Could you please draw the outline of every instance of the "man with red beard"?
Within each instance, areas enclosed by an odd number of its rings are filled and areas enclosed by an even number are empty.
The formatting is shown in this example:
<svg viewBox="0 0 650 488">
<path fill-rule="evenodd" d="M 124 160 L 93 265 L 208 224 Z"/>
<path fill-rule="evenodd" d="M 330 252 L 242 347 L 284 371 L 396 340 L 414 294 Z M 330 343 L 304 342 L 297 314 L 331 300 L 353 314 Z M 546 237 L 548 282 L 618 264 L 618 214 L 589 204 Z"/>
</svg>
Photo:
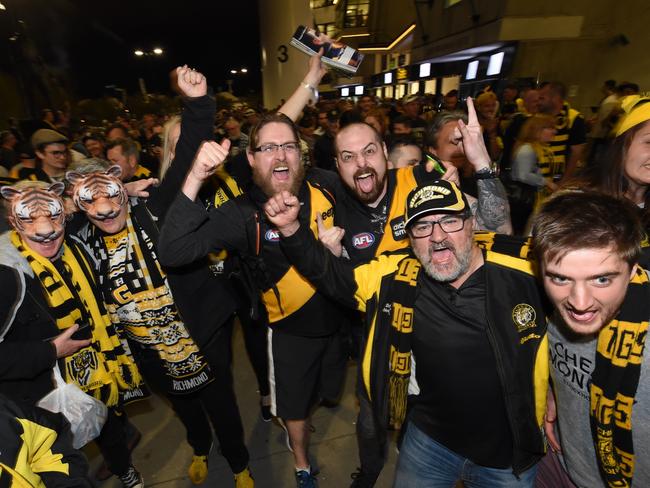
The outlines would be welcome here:
<svg viewBox="0 0 650 488">
<path fill-rule="evenodd" d="M 297 128 L 289 118 L 281 114 L 266 115 L 251 131 L 247 157 L 252 170 L 254 183 L 247 193 L 208 211 L 196 200 L 201 185 L 227 157 L 230 142 L 226 140 L 220 145 L 214 142 L 203 142 L 180 193 L 169 210 L 161 231 L 158 250 L 161 263 L 170 267 L 190 263 L 212 252 L 227 250 L 230 255 L 238 255 L 251 277 L 252 284 L 261 294 L 250 297 L 256 304 L 260 296 L 268 315 L 269 331 L 272 413 L 285 422 L 295 461 L 297 486 L 307 488 L 315 486 L 307 451 L 309 439 L 308 419 L 310 410 L 319 391 L 327 390 L 331 392 L 340 388 L 347 356 L 343 351 L 339 330 L 343 316 L 342 307 L 317 292 L 287 261 L 280 249 L 277 229 L 264 218 L 262 208 L 270 196 L 285 190 L 300 197 L 299 209 L 301 217 L 317 236 L 318 225 L 325 229 L 333 227 L 334 205 L 330 192 L 325 189 L 334 187 L 335 174 L 315 168 L 306 173 L 302 164 Z"/>
<path fill-rule="evenodd" d="M 405 434 L 398 461 L 395 486 L 402 488 L 450 486 L 461 480 L 480 488 L 533 487 L 537 461 L 545 454 L 541 428 L 548 376 L 545 310 L 531 265 L 524 257 L 523 242 L 506 236 L 489 234 L 483 238 L 481 248 L 473 238 L 475 221 L 465 197 L 454 183 L 441 180 L 418 185 L 405 199 L 404 227 L 411 248 L 380 255 L 368 263 L 352 267 L 346 260 L 334 259 L 297 217 L 299 199 L 286 191 L 271 198 L 265 208 L 268 219 L 275 224 L 281 236 L 281 247 L 290 262 L 326 296 L 366 314 L 366 333 L 361 365 L 361 396 L 370 406 L 380 439 L 384 439 L 387 425 L 404 424 Z M 460 131 L 465 140 L 472 138 L 463 124 Z M 407 394 L 413 395 L 406 418 Z M 361 182 L 361 190 L 370 189 Z"/>
</svg>

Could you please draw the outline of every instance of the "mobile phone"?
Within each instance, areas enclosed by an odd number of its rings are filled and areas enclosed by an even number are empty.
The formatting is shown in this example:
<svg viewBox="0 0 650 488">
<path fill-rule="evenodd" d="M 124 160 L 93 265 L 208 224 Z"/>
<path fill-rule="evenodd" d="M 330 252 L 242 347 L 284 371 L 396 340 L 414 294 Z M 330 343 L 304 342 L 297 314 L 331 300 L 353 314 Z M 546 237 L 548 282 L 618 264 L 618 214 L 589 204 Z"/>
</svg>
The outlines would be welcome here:
<svg viewBox="0 0 650 488">
<path fill-rule="evenodd" d="M 445 175 L 446 171 L 441 161 L 438 157 L 431 154 L 427 152 L 428 153 L 425 153 L 427 161 L 427 163 L 430 162 L 433 164 L 433 169 L 439 173 L 441 175 Z"/>
</svg>

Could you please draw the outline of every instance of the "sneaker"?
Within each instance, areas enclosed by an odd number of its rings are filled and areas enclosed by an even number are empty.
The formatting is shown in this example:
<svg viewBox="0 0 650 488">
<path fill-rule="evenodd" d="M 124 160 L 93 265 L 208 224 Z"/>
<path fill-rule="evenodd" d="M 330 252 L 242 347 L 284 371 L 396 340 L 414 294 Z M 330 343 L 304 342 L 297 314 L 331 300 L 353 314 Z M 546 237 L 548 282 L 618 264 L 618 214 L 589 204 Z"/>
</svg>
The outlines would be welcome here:
<svg viewBox="0 0 650 488">
<path fill-rule="evenodd" d="M 373 488 L 375 484 L 376 480 L 378 476 L 372 476 L 364 472 L 361 468 L 357 468 L 357 470 L 349 475 L 353 481 L 349 488 Z"/>
<path fill-rule="evenodd" d="M 317 488 L 316 479 L 312 474 L 312 473 L 304 470 L 300 470 L 295 473 L 297 488 Z"/>
<path fill-rule="evenodd" d="M 190 479 L 192 483 L 196 485 L 201 484 L 207 479 L 208 473 L 208 455 L 200 456 L 194 455 L 191 463 L 188 469 L 188 474 Z"/>
<path fill-rule="evenodd" d="M 144 482 L 142 477 L 138 471 L 132 466 L 130 466 L 126 474 L 119 477 L 121 481 L 124 488 L 144 488 Z"/>
<path fill-rule="evenodd" d="M 235 488 L 254 488 L 255 484 L 249 468 L 246 468 L 241 472 L 234 475 L 235 483 Z"/>
</svg>

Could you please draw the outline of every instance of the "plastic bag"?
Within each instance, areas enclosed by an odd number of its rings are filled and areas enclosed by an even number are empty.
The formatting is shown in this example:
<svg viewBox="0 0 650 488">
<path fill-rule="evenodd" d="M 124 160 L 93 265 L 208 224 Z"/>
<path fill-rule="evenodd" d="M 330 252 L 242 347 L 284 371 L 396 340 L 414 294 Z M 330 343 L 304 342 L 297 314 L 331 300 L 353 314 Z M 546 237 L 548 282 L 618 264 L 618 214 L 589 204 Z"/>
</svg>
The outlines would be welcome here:
<svg viewBox="0 0 650 488">
<path fill-rule="evenodd" d="M 71 430 L 73 437 L 73 448 L 79 449 L 94 439 L 99 436 L 107 417 L 108 412 L 105 404 L 83 392 L 76 384 L 66 383 L 62 377 L 57 363 L 53 370 L 56 384 L 56 388 L 49 393 L 38 402 L 38 406 L 51 412 L 63 414 L 71 425 Z"/>
</svg>

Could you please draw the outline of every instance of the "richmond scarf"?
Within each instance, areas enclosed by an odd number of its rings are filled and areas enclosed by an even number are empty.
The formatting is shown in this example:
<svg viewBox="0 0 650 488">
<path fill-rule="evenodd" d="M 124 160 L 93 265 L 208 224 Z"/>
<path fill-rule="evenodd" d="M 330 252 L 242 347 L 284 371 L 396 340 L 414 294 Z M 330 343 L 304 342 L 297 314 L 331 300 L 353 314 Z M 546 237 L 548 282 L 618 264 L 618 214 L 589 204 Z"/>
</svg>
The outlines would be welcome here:
<svg viewBox="0 0 650 488">
<path fill-rule="evenodd" d="M 92 344 L 63 359 L 64 364 L 63 375 L 68 382 L 74 382 L 85 392 L 104 402 L 108 407 L 118 404 L 120 390 L 128 390 L 137 387 L 141 380 L 139 371 L 130 357 L 126 354 L 114 329 L 93 291 L 94 284 L 89 265 L 81 254 L 64 244 L 61 260 L 66 271 L 66 281 L 50 260 L 32 251 L 23 241 L 18 232 L 12 231 L 10 237 L 12 243 L 27 261 L 41 284 L 52 315 L 59 329 L 64 330 L 75 324 L 88 324 L 92 333 Z"/>
<path fill-rule="evenodd" d="M 149 364 L 146 374 L 156 375 L 155 382 L 169 393 L 188 394 L 199 390 L 214 379 L 206 360 L 189 333 L 178 312 L 165 274 L 158 261 L 150 234 L 153 230 L 146 231 L 132 211 L 128 213 L 125 231 L 115 236 L 106 236 L 95 239 L 94 247 L 101 260 L 100 282 L 112 322 L 119 325 L 130 340 L 134 354 L 138 349 L 143 354 L 154 353 L 158 360 Z"/>
<path fill-rule="evenodd" d="M 413 329 L 414 305 L 416 297 L 417 283 L 420 267 L 419 261 L 411 256 L 400 261 L 399 266 L 393 277 L 390 294 L 392 302 L 389 335 L 389 423 L 394 426 L 401 426 L 405 418 L 408 392 L 408 387 L 411 371 L 411 334 Z"/>
<path fill-rule="evenodd" d="M 599 332 L 595 364 L 590 391 L 590 411 L 592 432 L 599 468 L 608 486 L 612 488 L 629 488 L 632 484 L 635 462 L 632 432 L 632 410 L 638 385 L 650 314 L 650 286 L 646 272 L 639 267 L 630 284 L 623 304 L 617 317 Z"/>
</svg>

